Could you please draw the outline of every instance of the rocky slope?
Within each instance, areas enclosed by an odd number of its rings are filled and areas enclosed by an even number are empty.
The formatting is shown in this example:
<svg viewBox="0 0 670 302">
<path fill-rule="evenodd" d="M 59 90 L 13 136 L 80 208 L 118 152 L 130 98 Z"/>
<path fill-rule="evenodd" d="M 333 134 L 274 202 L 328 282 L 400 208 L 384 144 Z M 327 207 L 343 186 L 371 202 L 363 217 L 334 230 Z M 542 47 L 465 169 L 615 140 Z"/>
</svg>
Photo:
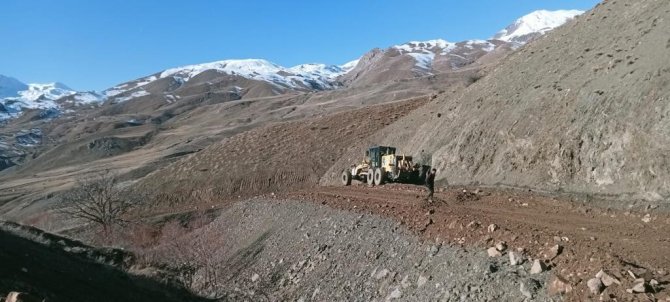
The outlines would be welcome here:
<svg viewBox="0 0 670 302">
<path fill-rule="evenodd" d="M 642 1 L 605 1 L 586 14 L 524 47 L 508 57 L 488 75 L 469 87 L 456 97 L 443 97 L 408 116 L 379 134 L 377 143 L 397 145 L 405 152 L 413 154 L 425 153 L 439 172 L 437 178 L 459 184 L 505 185 L 555 191 L 575 192 L 628 199 L 667 201 L 670 196 L 668 183 L 670 167 L 669 149 L 670 77 L 669 34 L 670 2 L 646 0 Z M 349 154 L 337 165 L 339 169 L 357 155 Z M 408 130 L 407 125 L 416 125 L 418 120 L 422 125 Z"/>
<path fill-rule="evenodd" d="M 272 301 L 286 300 L 299 301 L 374 301 L 379 300 L 422 301 L 434 300 L 457 301 L 545 301 L 547 297 L 544 286 L 549 273 L 529 275 L 530 264 L 511 266 L 502 258 L 489 258 L 484 251 L 466 251 L 445 242 L 444 237 L 422 242 L 404 227 L 392 221 L 372 215 L 362 215 L 307 203 L 271 200 L 259 198 L 236 204 L 223 210 L 215 221 L 191 233 L 174 237 L 144 254 L 160 263 L 208 263 L 207 267 L 194 272 L 198 280 L 217 272 L 217 282 L 203 289 L 203 294 L 210 296 L 223 296 L 233 300 Z"/>
</svg>

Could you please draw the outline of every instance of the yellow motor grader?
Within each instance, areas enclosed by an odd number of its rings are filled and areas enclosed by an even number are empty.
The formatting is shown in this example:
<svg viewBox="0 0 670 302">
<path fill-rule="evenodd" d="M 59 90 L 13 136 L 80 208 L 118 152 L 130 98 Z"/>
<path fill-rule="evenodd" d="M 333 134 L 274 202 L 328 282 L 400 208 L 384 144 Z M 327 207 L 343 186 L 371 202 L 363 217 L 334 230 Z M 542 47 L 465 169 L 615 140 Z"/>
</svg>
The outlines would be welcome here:
<svg viewBox="0 0 670 302">
<path fill-rule="evenodd" d="M 346 186 L 351 185 L 352 180 L 356 180 L 371 185 L 381 185 L 387 182 L 423 184 L 425 179 L 426 174 L 431 167 L 412 162 L 412 156 L 400 155 L 396 154 L 396 148 L 387 146 L 375 146 L 366 151 L 365 158 L 360 164 L 352 166 L 342 172 L 341 178 L 342 184 Z"/>
</svg>

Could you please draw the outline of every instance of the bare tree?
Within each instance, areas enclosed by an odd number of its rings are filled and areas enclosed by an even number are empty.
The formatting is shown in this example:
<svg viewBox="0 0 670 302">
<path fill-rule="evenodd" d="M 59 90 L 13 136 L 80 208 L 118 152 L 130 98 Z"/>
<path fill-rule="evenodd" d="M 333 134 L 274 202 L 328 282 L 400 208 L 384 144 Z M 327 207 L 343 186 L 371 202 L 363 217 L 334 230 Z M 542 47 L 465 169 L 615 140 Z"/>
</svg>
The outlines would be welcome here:
<svg viewBox="0 0 670 302">
<path fill-rule="evenodd" d="M 102 227 L 105 236 L 109 236 L 112 229 L 115 225 L 122 225 L 126 222 L 122 217 L 137 203 L 137 199 L 125 189 L 119 187 L 117 177 L 108 171 L 95 177 L 78 181 L 77 186 L 63 195 L 63 199 L 68 205 L 62 211 L 72 217 L 79 218 L 89 222 L 94 223 Z"/>
</svg>

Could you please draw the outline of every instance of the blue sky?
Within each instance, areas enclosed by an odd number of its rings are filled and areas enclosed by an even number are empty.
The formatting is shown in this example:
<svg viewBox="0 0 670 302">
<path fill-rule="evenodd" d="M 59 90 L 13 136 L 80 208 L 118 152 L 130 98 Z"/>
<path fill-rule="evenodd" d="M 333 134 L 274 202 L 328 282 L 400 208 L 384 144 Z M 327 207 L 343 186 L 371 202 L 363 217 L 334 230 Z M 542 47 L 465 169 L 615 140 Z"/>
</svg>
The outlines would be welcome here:
<svg viewBox="0 0 670 302">
<path fill-rule="evenodd" d="M 123 82 L 173 67 L 233 58 L 263 58 L 284 66 L 315 62 L 331 64 L 341 64 L 354 59 L 375 47 L 382 48 L 412 40 L 444 39 L 455 42 L 475 38 L 488 38 L 520 17 L 537 9 L 591 9 L 599 0 L 490 0 L 468 1 L 426 0 L 403 1 L 397 0 L 340 0 L 334 1 L 304 0 L 208 0 L 145 0 L 94 1 L 90 0 L 3 0 L 0 4 L 0 36 L 3 40 L 0 50 L 0 73 L 31 83 L 60 81 L 78 90 L 101 90 Z"/>
</svg>

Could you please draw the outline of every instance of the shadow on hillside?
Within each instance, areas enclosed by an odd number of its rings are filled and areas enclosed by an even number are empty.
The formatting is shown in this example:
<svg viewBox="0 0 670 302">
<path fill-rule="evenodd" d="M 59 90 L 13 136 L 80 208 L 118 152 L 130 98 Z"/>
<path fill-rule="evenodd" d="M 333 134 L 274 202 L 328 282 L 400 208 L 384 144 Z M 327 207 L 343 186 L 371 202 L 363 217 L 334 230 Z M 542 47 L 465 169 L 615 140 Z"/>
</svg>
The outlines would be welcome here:
<svg viewBox="0 0 670 302">
<path fill-rule="evenodd" d="M 0 295 L 4 296 L 10 291 L 20 291 L 27 292 L 46 298 L 50 301 L 94 301 L 98 302 L 113 301 L 212 301 L 207 299 L 194 296 L 177 285 L 165 284 L 146 277 L 130 275 L 112 266 L 99 263 L 93 259 L 99 259 L 103 263 L 106 259 L 100 256 L 95 256 L 91 250 L 84 250 L 80 247 L 66 247 L 66 239 L 56 241 L 55 244 L 43 244 L 51 239 L 38 238 L 38 242 L 4 230 L 0 230 Z M 64 245 L 59 248 L 55 245 Z"/>
</svg>

